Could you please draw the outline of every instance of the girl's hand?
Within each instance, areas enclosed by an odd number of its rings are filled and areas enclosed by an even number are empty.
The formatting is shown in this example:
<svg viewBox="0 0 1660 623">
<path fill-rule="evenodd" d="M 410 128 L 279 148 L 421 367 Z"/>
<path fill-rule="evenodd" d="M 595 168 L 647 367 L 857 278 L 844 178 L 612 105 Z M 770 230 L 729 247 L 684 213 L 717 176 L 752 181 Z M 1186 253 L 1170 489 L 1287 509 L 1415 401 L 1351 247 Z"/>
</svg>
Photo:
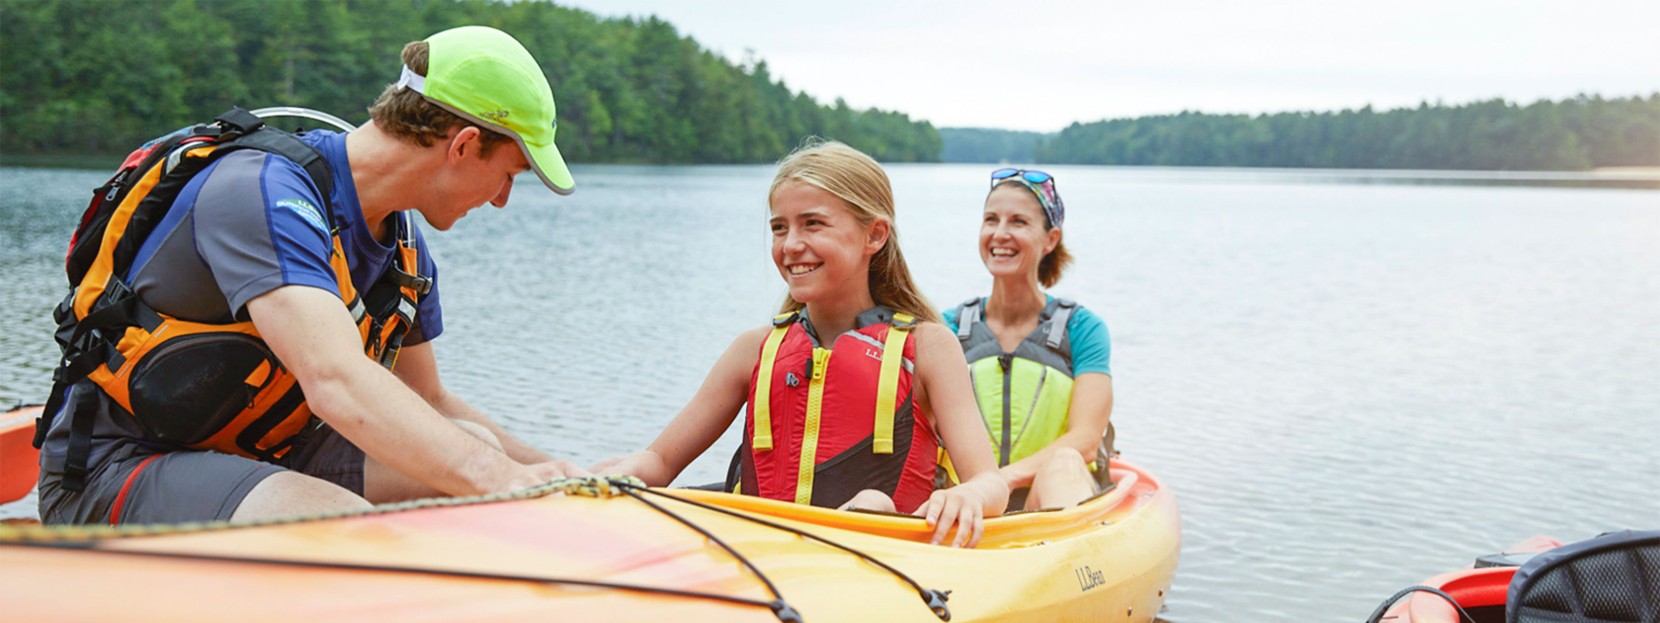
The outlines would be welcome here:
<svg viewBox="0 0 1660 623">
<path fill-rule="evenodd" d="M 983 531 L 983 510 L 987 501 L 974 489 L 960 486 L 934 491 L 928 500 L 912 514 L 924 518 L 928 526 L 934 529 L 931 544 L 941 544 L 952 527 L 956 526 L 956 535 L 950 546 L 973 548 L 977 546 Z"/>
<path fill-rule="evenodd" d="M 635 476 L 653 486 L 662 486 L 667 483 L 659 484 L 663 468 L 661 458 L 649 451 L 640 451 L 632 454 L 607 458 L 595 464 L 588 470 L 597 476 L 626 475 Z"/>
</svg>

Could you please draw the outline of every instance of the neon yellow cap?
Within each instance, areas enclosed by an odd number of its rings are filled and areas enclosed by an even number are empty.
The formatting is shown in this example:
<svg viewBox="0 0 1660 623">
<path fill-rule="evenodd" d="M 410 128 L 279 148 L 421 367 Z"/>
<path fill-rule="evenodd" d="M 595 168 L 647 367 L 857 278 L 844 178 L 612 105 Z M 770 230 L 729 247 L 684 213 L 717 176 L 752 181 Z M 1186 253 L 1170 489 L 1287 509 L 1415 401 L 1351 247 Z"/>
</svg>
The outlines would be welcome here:
<svg viewBox="0 0 1660 623">
<path fill-rule="evenodd" d="M 532 168 L 546 185 L 556 193 L 569 195 L 574 189 L 574 181 L 555 143 L 556 109 L 553 93 L 540 67 L 527 50 L 513 36 L 493 28 L 481 26 L 464 26 L 437 33 L 426 39 L 429 49 L 427 75 L 423 78 L 406 68 L 398 84 L 419 92 L 428 100 L 480 126 L 512 137 L 524 153 Z"/>
</svg>

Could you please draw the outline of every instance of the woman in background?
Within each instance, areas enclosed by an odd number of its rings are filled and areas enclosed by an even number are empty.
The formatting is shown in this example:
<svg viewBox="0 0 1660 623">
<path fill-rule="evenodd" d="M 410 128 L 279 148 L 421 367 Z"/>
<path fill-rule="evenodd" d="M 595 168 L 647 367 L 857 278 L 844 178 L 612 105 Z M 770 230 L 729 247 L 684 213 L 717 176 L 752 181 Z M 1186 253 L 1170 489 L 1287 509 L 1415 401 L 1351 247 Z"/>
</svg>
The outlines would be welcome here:
<svg viewBox="0 0 1660 623">
<path fill-rule="evenodd" d="M 1041 171 L 1006 168 L 992 172 L 990 190 L 983 209 L 978 245 L 982 261 L 995 280 L 990 296 L 973 298 L 943 315 L 945 324 L 956 334 L 969 364 L 977 403 L 992 442 L 1000 470 L 1013 492 L 1010 510 L 1067 507 L 1095 495 L 1107 484 L 1106 462 L 1111 451 L 1110 418 L 1113 400 L 1108 327 L 1099 317 L 1073 302 L 1048 295 L 1044 289 L 1054 285 L 1072 259 L 1063 242 L 1064 204 L 1056 188 L 1054 177 Z"/>
</svg>

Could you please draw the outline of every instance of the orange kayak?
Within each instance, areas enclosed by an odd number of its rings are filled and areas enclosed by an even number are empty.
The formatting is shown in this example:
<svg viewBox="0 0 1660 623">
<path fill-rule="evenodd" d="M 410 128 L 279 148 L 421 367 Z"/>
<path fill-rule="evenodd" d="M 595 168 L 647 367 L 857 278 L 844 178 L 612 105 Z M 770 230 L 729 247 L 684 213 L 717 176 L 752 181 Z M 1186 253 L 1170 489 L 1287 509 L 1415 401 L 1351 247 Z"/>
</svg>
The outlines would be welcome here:
<svg viewBox="0 0 1660 623">
<path fill-rule="evenodd" d="M 1482 557 L 1469 567 L 1437 575 L 1422 581 L 1420 585 L 1440 590 L 1452 598 L 1457 604 L 1478 621 L 1504 621 L 1507 592 L 1518 565 L 1532 555 L 1562 546 L 1561 542 L 1546 536 L 1535 536 L 1509 547 L 1499 554 Z M 1381 623 L 1460 623 L 1461 617 L 1454 605 L 1441 596 L 1426 592 L 1415 592 L 1394 603 L 1377 621 Z"/>
<path fill-rule="evenodd" d="M 420 501 L 357 513 L 230 526 L 224 524 L 111 528 L 0 527 L 0 595 L 8 620 L 277 621 L 599 621 L 632 620 L 717 621 L 1152 621 L 1163 604 L 1178 562 L 1180 523 L 1174 496 L 1152 474 L 1134 464 L 1113 461 L 1114 489 L 1076 507 L 989 519 L 979 548 L 966 550 L 927 544 L 930 531 L 919 518 L 846 512 L 710 491 L 647 489 L 622 480 L 567 480 L 508 496 Z"/>
<path fill-rule="evenodd" d="M 42 407 L 37 405 L 16 408 L 0 416 L 0 503 L 6 503 L 22 499 L 35 487 L 38 477 L 39 453 L 32 445 L 35 418 L 41 414 Z"/>
</svg>

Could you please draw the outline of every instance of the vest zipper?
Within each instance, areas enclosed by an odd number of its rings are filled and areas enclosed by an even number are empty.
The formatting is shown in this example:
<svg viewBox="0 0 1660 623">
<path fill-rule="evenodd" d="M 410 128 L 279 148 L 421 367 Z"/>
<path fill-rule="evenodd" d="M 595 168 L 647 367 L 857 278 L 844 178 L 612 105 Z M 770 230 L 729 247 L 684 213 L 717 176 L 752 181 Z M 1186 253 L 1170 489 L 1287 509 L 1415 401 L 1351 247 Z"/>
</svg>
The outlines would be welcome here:
<svg viewBox="0 0 1660 623">
<path fill-rule="evenodd" d="M 1002 408 L 1002 427 L 1000 439 L 999 466 L 1004 467 L 1010 463 L 1012 441 L 1011 436 L 1011 402 L 1012 366 L 1013 353 L 1005 353 L 998 358 L 1003 375 Z"/>
<path fill-rule="evenodd" d="M 828 360 L 833 351 L 827 349 L 815 348 L 811 360 L 809 388 L 796 486 L 795 501 L 800 504 L 811 504 L 814 472 L 816 464 L 816 452 L 820 427 L 821 409 Z"/>
</svg>

